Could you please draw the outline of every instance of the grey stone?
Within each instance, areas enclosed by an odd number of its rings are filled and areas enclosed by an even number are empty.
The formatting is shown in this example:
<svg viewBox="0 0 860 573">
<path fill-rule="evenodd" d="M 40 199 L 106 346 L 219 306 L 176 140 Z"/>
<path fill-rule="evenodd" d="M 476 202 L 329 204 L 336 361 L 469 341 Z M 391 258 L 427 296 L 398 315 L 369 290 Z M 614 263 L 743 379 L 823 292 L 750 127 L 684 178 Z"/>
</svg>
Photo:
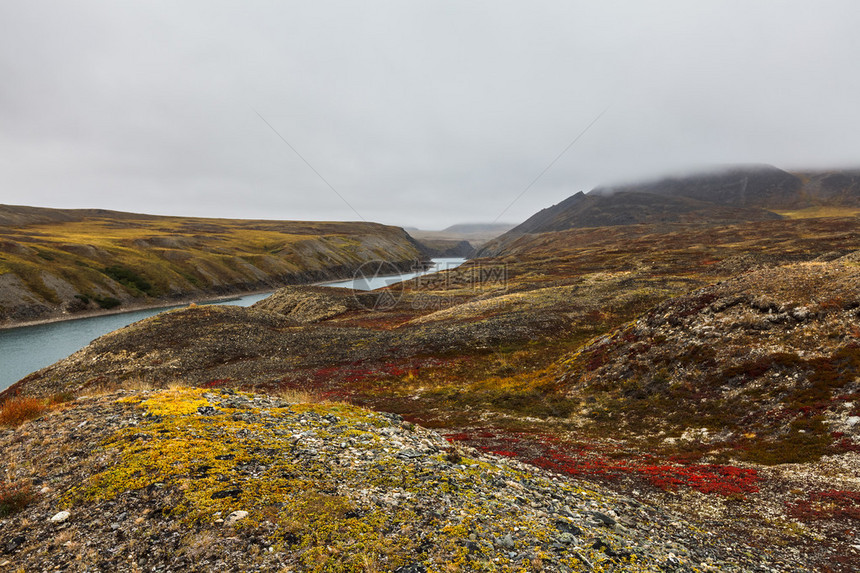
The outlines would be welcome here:
<svg viewBox="0 0 860 573">
<path fill-rule="evenodd" d="M 69 519 L 70 515 L 70 511 L 60 511 L 50 518 L 51 522 L 59 524 L 59 523 L 63 523 Z"/>
<path fill-rule="evenodd" d="M 229 526 L 232 525 L 248 516 L 248 512 L 243 510 L 237 510 L 228 515 L 225 521 L 225 525 Z"/>
</svg>

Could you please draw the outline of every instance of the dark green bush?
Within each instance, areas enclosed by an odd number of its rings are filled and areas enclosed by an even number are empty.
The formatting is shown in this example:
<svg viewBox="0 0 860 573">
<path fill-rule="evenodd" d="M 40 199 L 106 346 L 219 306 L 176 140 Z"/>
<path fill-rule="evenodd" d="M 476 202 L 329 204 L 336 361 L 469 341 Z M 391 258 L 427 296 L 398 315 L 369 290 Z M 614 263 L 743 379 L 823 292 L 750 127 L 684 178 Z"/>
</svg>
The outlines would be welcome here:
<svg viewBox="0 0 860 573">
<path fill-rule="evenodd" d="M 104 274 L 123 285 L 146 294 L 150 294 L 153 288 L 152 284 L 132 269 L 118 265 L 113 265 L 102 270 Z"/>
<path fill-rule="evenodd" d="M 113 297 L 108 296 L 104 297 L 98 296 L 94 296 L 93 298 L 102 309 L 112 309 L 116 307 L 121 305 L 121 301 Z"/>
</svg>

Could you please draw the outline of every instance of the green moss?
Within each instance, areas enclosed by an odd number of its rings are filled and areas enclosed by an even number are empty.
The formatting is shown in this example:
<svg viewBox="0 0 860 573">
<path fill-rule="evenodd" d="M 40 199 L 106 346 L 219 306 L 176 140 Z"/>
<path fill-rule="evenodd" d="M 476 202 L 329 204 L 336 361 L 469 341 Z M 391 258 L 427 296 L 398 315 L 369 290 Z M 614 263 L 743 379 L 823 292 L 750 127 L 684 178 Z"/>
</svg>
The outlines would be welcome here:
<svg viewBox="0 0 860 573">
<path fill-rule="evenodd" d="M 114 297 L 108 296 L 92 295 L 93 301 L 94 299 L 100 308 L 107 310 L 115 308 L 121 305 L 121 301 Z"/>
<path fill-rule="evenodd" d="M 41 258 L 47 261 L 54 261 L 55 257 L 53 253 L 44 249 L 37 249 L 37 255 Z"/>
<path fill-rule="evenodd" d="M 6 264 L 11 270 L 11 272 L 18 276 L 31 292 L 35 293 L 45 301 L 52 304 L 59 304 L 60 302 L 56 292 L 45 284 L 42 275 L 43 270 L 39 266 L 28 261 L 23 261 L 19 262 L 10 262 Z"/>
</svg>

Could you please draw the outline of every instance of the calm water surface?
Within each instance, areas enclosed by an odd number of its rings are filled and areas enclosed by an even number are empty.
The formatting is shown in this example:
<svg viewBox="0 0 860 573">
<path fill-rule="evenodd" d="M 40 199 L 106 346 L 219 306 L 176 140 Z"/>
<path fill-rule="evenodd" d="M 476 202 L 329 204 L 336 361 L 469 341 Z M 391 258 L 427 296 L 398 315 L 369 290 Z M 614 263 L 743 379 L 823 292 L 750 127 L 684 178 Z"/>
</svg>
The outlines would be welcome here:
<svg viewBox="0 0 860 573">
<path fill-rule="evenodd" d="M 82 348 L 98 337 L 153 315 L 175 306 L 57 322 L 48 324 L 0 330 L 0 391 L 29 374 L 64 358 Z M 435 266 L 422 272 L 405 273 L 401 275 L 380 277 L 365 277 L 370 280 L 340 281 L 326 284 L 330 286 L 368 290 L 382 287 L 423 274 L 456 267 L 463 263 L 465 259 L 434 259 Z M 267 297 L 270 293 L 243 296 L 238 299 L 213 304 L 227 304 L 247 307 Z"/>
</svg>

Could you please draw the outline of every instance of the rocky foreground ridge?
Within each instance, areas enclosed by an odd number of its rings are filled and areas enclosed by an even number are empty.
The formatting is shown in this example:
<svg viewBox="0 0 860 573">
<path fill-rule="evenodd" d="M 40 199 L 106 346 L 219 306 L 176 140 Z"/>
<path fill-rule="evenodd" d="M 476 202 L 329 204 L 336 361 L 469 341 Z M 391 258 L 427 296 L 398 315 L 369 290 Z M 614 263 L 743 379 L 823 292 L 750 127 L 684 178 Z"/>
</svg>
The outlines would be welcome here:
<svg viewBox="0 0 860 573">
<path fill-rule="evenodd" d="M 25 497 L 24 503 L 0 505 L 0 567 L 5 571 L 398 571 L 802 571 L 772 553 L 740 548 L 728 559 L 725 550 L 715 551 L 713 536 L 663 509 L 500 457 L 452 445 L 436 433 L 403 421 L 399 416 L 373 412 L 339 403 L 297 403 L 294 399 L 224 390 L 177 388 L 170 390 L 122 390 L 102 395 L 82 396 L 16 428 L 0 429 L 0 448 L 4 453 L 4 479 Z M 8 502 L 10 486 L 6 484 L 0 504 Z"/>
</svg>

